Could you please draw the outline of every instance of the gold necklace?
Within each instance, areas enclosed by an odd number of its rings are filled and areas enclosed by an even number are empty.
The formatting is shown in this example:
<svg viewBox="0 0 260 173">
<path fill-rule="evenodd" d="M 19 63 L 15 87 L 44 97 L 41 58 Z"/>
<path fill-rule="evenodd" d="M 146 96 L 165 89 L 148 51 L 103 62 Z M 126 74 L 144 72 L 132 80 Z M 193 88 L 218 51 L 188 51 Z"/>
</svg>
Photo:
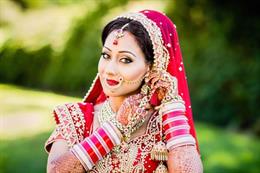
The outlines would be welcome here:
<svg viewBox="0 0 260 173">
<path fill-rule="evenodd" d="M 162 140 L 155 144 L 154 145 L 151 151 L 151 159 L 154 160 L 160 161 L 160 163 L 157 168 L 156 167 L 155 173 L 168 173 L 167 167 L 162 163 L 168 160 L 168 152 L 164 142 Z M 133 126 L 132 123 L 136 121 L 135 118 L 131 117 L 130 123 L 124 128 L 122 128 L 127 130 L 125 136 L 125 142 L 124 142 L 120 145 L 114 148 L 113 152 L 118 153 L 120 153 L 120 148 L 126 145 L 125 147 L 128 148 L 128 143 L 130 139 L 131 133 L 132 133 L 137 129 L 144 123 L 145 119 L 144 116 L 141 120 L 141 121 Z M 106 100 L 102 106 L 100 111 L 98 115 L 98 119 L 100 123 L 101 124 L 102 124 L 106 121 L 113 121 L 113 117 L 115 117 L 116 113 L 114 113 L 110 105 L 108 100 Z M 160 116 L 160 134 L 162 137 L 162 120 Z M 139 104 L 140 108 L 143 107 L 144 107 L 144 103 L 145 103 L 148 101 L 144 99 L 143 103 Z M 139 114 L 142 112 L 141 110 L 139 113 Z M 138 115 L 138 112 L 136 112 L 137 113 Z"/>
<path fill-rule="evenodd" d="M 118 122 L 115 117 L 116 115 L 116 113 L 114 113 L 110 105 L 108 100 L 105 101 L 102 106 L 98 115 L 98 119 L 100 124 L 102 125 L 104 122 L 109 121 L 113 123 L 121 132 L 123 134 L 124 138 L 125 141 L 129 141 L 132 133 L 142 126 L 145 120 L 145 116 L 144 116 L 140 119 L 137 118 L 142 115 L 139 114 L 141 114 L 145 111 L 144 108 L 145 102 L 147 99 L 142 98 L 145 100 L 140 103 L 139 108 L 138 108 L 133 116 L 131 116 L 129 123 L 125 126 Z"/>
<path fill-rule="evenodd" d="M 102 125 L 105 121 L 109 121 L 110 119 L 116 115 L 116 113 L 114 113 L 110 105 L 108 100 L 106 100 L 103 104 L 99 113 L 98 116 L 99 123 Z"/>
</svg>

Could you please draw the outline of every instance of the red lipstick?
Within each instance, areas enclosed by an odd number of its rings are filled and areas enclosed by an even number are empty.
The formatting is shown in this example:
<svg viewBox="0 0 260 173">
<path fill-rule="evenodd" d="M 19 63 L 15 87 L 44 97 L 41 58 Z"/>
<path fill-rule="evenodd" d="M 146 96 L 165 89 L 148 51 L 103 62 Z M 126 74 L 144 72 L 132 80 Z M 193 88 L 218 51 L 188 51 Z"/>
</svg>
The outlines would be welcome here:
<svg viewBox="0 0 260 173">
<path fill-rule="evenodd" d="M 110 86 L 114 86 L 119 84 L 119 82 L 114 80 L 107 79 L 106 81 Z"/>
</svg>

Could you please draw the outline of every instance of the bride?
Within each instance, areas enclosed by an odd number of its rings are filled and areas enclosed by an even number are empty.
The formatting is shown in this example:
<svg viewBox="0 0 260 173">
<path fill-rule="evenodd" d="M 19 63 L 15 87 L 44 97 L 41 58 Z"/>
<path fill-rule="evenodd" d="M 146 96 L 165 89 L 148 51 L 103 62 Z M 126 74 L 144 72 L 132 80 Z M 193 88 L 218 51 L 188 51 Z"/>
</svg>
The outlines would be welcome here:
<svg viewBox="0 0 260 173">
<path fill-rule="evenodd" d="M 60 105 L 55 108 L 54 115 L 57 126 L 46 143 L 45 148 L 49 154 L 47 166 L 47 172 L 108 172 L 154 172 L 159 173 L 163 172 L 178 173 L 199 173 L 203 172 L 192 116 L 191 103 L 177 34 L 176 27 L 169 18 L 160 12 L 149 10 L 145 10 L 135 13 L 129 13 L 118 17 L 105 26 L 102 33 L 102 39 L 103 47 L 98 66 L 98 73 L 91 87 L 82 102 Z"/>
</svg>

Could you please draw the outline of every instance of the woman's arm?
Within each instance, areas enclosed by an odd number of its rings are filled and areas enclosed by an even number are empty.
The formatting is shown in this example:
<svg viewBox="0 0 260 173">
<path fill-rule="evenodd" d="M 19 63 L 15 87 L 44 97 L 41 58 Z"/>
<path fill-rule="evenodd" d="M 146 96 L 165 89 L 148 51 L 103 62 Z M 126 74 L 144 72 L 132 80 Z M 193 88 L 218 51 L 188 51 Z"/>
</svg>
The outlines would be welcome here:
<svg viewBox="0 0 260 173">
<path fill-rule="evenodd" d="M 167 164 L 168 166 L 169 173 L 203 173 L 203 168 L 200 156 L 197 151 L 196 146 L 190 145 L 186 145 L 184 146 L 180 146 L 173 149 L 169 152 Z"/>
<path fill-rule="evenodd" d="M 142 95 L 138 94 L 137 95 L 133 95 L 125 99 L 118 112 L 116 117 L 110 121 L 106 121 L 89 136 L 79 143 L 75 144 L 70 148 L 68 146 L 66 140 L 60 139 L 55 141 L 52 146 L 48 160 L 48 164 L 47 167 L 48 173 L 53 173 L 57 172 L 62 173 L 69 172 L 78 173 L 86 171 L 90 169 L 100 160 L 116 146 L 120 144 L 124 134 L 124 132 L 119 130 L 119 126 L 122 127 L 126 127 L 125 124 L 121 123 L 122 117 L 130 116 L 131 110 L 135 110 L 139 107 L 140 98 L 142 98 Z M 142 118 L 148 114 L 147 110 L 145 114 L 137 115 L 134 124 L 132 121 L 131 127 L 135 127 L 142 119 Z"/>
<path fill-rule="evenodd" d="M 69 172 L 74 173 L 82 173 L 92 168 L 98 160 L 101 160 L 107 153 L 111 151 L 114 146 L 121 144 L 122 134 L 113 124 L 106 121 L 97 129 L 91 135 L 87 137 L 81 142 L 74 145 L 70 148 L 68 146 L 66 140 L 59 139 L 54 142 L 49 155 L 47 167 L 47 173 L 65 173 Z"/>
<path fill-rule="evenodd" d="M 80 162 L 69 150 L 69 148 L 66 141 L 63 139 L 57 139 L 52 145 L 51 150 L 49 154 L 47 165 L 47 173 L 57 173 L 55 172 L 64 173 L 70 171 L 68 170 L 73 170 L 73 173 L 84 173 L 84 169 Z"/>
</svg>

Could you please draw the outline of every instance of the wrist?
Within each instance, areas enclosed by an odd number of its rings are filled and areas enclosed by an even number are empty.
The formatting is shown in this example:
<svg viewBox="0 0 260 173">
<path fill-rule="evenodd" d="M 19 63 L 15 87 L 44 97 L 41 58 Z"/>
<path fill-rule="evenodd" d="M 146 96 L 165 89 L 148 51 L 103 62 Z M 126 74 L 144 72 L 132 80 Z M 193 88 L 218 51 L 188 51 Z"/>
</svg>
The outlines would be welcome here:
<svg viewBox="0 0 260 173">
<path fill-rule="evenodd" d="M 93 166 L 107 154 L 116 146 L 120 144 L 122 139 L 122 136 L 120 132 L 109 122 L 104 122 L 102 126 L 96 130 L 93 134 L 83 140 L 82 142 L 75 145 L 71 148 L 71 152 L 78 158 L 83 166 L 86 170 L 92 169 Z"/>
<path fill-rule="evenodd" d="M 120 140 L 120 142 L 123 138 L 123 134 L 121 130 L 114 124 L 110 121 L 106 122 L 109 123 L 109 124 L 111 127 L 115 132 Z"/>
<path fill-rule="evenodd" d="M 171 150 L 179 146 L 184 145 L 190 144 L 191 145 L 195 145 L 195 141 L 194 137 L 190 134 L 190 128 L 187 117 L 186 117 L 185 113 L 185 109 L 181 109 L 180 107 L 175 109 L 164 111 L 163 110 L 162 121 L 163 129 L 165 137 L 167 149 L 170 150 Z M 175 105 L 168 105 L 168 107 L 172 107 Z"/>
<path fill-rule="evenodd" d="M 161 107 L 160 110 L 162 113 L 162 115 L 164 115 L 171 112 L 175 111 L 179 111 L 177 110 L 185 112 L 186 111 L 185 104 L 183 100 L 173 100 L 168 102 L 162 103 L 163 104 L 159 107 Z"/>
</svg>

